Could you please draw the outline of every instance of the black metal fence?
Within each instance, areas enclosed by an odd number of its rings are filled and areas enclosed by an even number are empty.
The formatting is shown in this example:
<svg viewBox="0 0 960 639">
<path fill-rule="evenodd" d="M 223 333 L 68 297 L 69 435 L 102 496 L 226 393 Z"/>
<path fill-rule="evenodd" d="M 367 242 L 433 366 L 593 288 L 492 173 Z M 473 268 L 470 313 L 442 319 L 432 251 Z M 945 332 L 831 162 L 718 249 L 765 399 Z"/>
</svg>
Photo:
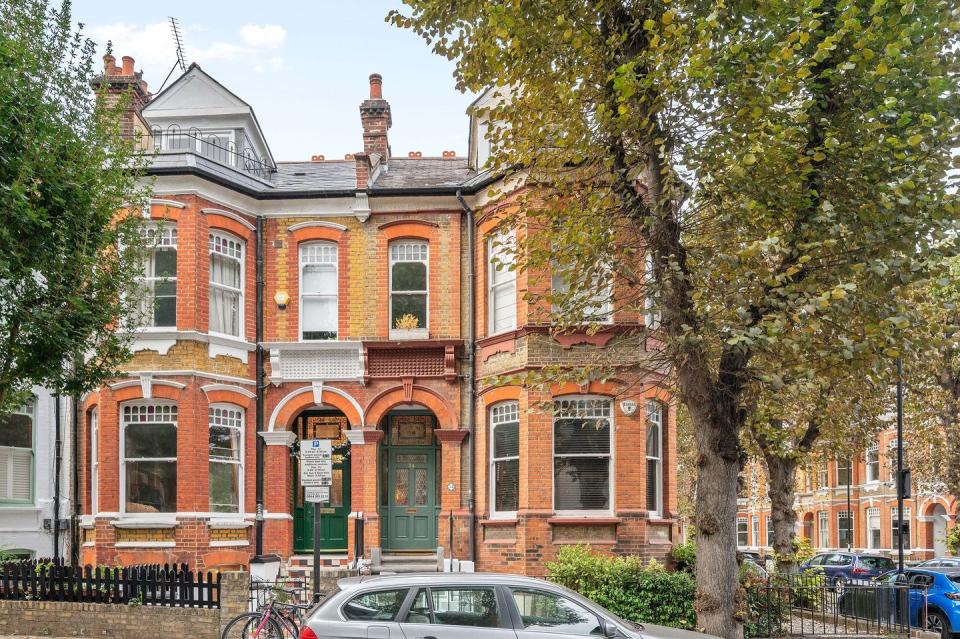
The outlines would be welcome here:
<svg viewBox="0 0 960 639">
<path fill-rule="evenodd" d="M 262 179 L 268 179 L 275 169 L 249 145 L 237 131 L 227 130 L 216 131 L 202 130 L 194 127 L 183 129 L 174 124 L 164 129 L 155 126 L 151 132 L 154 148 L 162 152 L 191 152 L 211 159 L 219 163 L 237 168 Z M 239 134 L 241 139 L 236 139 Z"/>
<path fill-rule="evenodd" d="M 177 565 L 159 564 L 122 567 L 74 567 L 58 561 L 40 559 L 0 563 L 0 599 L 53 601 L 203 608 L 220 608 L 221 576 L 217 573 L 190 570 L 186 564 Z"/>
<path fill-rule="evenodd" d="M 908 637 L 911 629 L 922 628 L 927 616 L 927 591 L 922 588 L 911 587 L 907 584 L 854 581 L 838 587 L 827 585 L 822 576 L 792 576 L 788 577 L 774 577 L 767 581 L 754 583 L 747 587 L 748 618 L 745 624 L 745 632 L 749 637 L 826 636 L 892 636 Z"/>
</svg>

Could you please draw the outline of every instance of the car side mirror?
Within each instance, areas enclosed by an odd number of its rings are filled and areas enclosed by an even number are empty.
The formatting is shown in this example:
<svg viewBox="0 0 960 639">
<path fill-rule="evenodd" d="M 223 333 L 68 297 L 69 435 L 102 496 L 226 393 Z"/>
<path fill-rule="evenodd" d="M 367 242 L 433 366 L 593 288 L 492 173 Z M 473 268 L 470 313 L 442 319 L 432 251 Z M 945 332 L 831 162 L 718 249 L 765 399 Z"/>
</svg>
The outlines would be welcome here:
<svg viewBox="0 0 960 639">
<path fill-rule="evenodd" d="M 604 620 L 603 623 L 603 633 L 606 638 L 611 639 L 616 637 L 620 634 L 617 626 L 611 622 Z"/>
</svg>

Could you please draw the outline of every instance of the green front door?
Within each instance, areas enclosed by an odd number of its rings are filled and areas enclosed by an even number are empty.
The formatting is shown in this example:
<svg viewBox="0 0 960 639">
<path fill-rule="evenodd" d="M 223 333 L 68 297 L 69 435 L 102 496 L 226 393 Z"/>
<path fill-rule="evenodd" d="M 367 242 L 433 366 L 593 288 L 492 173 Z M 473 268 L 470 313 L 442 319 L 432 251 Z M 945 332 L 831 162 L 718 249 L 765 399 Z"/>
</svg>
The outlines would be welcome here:
<svg viewBox="0 0 960 639">
<path fill-rule="evenodd" d="M 390 447 L 388 455 L 388 466 L 389 480 L 387 500 L 387 517 L 386 546 L 388 550 L 411 550 L 436 549 L 437 543 L 436 479 L 435 474 L 435 448 L 431 446 L 411 446 L 407 447 Z"/>
<path fill-rule="evenodd" d="M 300 440 L 317 438 L 333 440 L 332 482 L 329 501 L 320 504 L 320 550 L 329 553 L 347 553 L 347 521 L 351 508 L 350 447 L 343 434 L 347 426 L 345 416 L 333 415 L 326 411 L 309 411 L 297 418 L 297 433 Z M 313 551 L 315 504 L 305 501 L 304 490 L 300 485 L 298 460 L 294 457 L 292 473 L 294 485 L 294 551 L 298 553 L 308 553 Z"/>
</svg>

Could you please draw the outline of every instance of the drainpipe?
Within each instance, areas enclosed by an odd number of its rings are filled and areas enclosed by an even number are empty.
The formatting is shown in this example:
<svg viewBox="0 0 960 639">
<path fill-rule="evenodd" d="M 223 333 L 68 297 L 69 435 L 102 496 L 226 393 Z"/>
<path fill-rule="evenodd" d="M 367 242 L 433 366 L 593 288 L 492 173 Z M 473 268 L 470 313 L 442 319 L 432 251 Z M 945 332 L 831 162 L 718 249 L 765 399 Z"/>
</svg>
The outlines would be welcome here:
<svg viewBox="0 0 960 639">
<path fill-rule="evenodd" d="M 62 457 L 61 416 L 61 409 L 60 394 L 54 394 L 55 405 L 54 416 L 55 434 L 54 453 L 53 518 L 52 526 L 53 538 L 53 557 L 55 563 L 60 559 L 59 537 L 60 535 L 60 497 Z"/>
<path fill-rule="evenodd" d="M 72 444 L 71 448 L 72 499 L 71 530 L 71 562 L 73 566 L 79 566 L 80 527 L 81 502 L 80 489 L 80 472 L 79 461 L 80 457 L 79 430 L 80 398 L 79 394 L 73 394 L 71 398 L 72 410 Z"/>
<path fill-rule="evenodd" d="M 264 404 L 264 356 L 262 344 L 263 338 L 263 291 L 264 287 L 263 268 L 263 218 L 258 216 L 256 222 L 256 325 L 255 329 L 256 355 L 255 387 L 256 391 L 256 516 L 255 523 L 255 557 L 263 557 L 264 493 L 264 443 L 259 433 L 263 432 Z"/>
<path fill-rule="evenodd" d="M 475 448 L 475 337 L 476 315 L 475 290 L 475 240 L 474 211 L 463 198 L 462 191 L 458 188 L 456 196 L 466 216 L 467 231 L 466 236 L 468 259 L 466 289 L 467 287 L 467 314 L 466 355 L 467 415 L 468 445 L 466 459 L 468 474 L 468 486 L 469 538 L 469 561 L 476 562 L 475 509 L 475 470 L 474 466 Z"/>
</svg>

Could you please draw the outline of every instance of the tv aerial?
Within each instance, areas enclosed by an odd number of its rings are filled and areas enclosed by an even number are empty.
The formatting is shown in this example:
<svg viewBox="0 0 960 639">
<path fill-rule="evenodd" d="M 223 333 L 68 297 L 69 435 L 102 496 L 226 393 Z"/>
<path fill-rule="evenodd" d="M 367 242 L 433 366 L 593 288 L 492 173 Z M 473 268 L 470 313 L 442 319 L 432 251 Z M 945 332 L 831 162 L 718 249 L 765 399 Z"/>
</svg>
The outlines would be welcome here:
<svg viewBox="0 0 960 639">
<path fill-rule="evenodd" d="M 177 19 L 171 15 L 169 19 L 171 31 L 175 47 L 175 53 L 176 59 L 174 63 L 160 88 L 157 92 L 159 93 L 164 87 L 174 71 L 179 67 L 182 72 L 186 72 L 187 68 L 183 48 L 183 39 L 182 32 Z"/>
</svg>

